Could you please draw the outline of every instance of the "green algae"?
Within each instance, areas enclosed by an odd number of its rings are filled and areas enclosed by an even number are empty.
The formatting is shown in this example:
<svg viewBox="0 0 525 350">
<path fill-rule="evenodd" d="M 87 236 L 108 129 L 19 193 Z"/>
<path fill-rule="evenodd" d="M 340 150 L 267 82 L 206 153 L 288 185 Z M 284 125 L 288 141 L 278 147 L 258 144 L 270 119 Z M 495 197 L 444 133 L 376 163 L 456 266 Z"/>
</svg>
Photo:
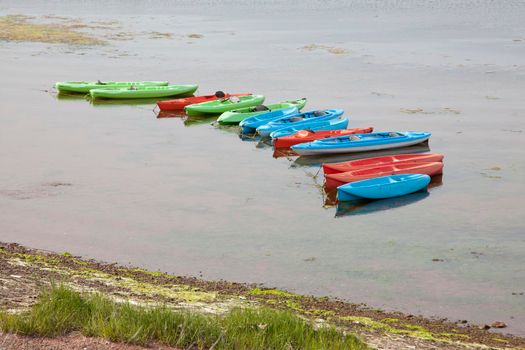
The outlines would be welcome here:
<svg viewBox="0 0 525 350">
<path fill-rule="evenodd" d="M 24 42 L 34 42 L 53 43 L 90 46 L 93 45 L 104 45 L 108 42 L 75 30 L 80 27 L 65 24 L 47 23 L 33 23 L 34 17 L 19 15 L 8 15 L 6 16 L 0 16 L 0 40 Z"/>
<path fill-rule="evenodd" d="M 248 294 L 251 295 L 257 296 L 258 295 L 268 295 L 287 298 L 293 298 L 298 296 L 298 295 L 291 293 L 275 289 L 266 289 L 254 288 L 249 291 Z"/>
</svg>

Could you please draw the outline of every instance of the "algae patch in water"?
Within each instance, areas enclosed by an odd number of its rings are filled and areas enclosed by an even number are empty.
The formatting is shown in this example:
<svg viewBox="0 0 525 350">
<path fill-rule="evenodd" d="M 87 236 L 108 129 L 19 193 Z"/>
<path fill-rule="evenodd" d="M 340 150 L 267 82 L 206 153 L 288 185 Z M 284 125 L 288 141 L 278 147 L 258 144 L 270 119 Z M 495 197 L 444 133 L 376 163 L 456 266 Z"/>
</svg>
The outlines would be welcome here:
<svg viewBox="0 0 525 350">
<path fill-rule="evenodd" d="M 74 25 L 51 23 L 34 23 L 34 17 L 19 15 L 9 15 L 7 16 L 0 16 L 0 40 L 12 41 L 53 43 L 90 46 L 91 45 L 105 45 L 107 42 L 82 32 L 76 31 L 79 25 Z"/>
<path fill-rule="evenodd" d="M 324 50 L 328 52 L 329 53 L 337 55 L 347 54 L 348 52 L 346 49 L 338 47 L 324 45 L 314 44 L 308 44 L 310 45 L 303 46 L 302 49 L 306 51 Z"/>
</svg>

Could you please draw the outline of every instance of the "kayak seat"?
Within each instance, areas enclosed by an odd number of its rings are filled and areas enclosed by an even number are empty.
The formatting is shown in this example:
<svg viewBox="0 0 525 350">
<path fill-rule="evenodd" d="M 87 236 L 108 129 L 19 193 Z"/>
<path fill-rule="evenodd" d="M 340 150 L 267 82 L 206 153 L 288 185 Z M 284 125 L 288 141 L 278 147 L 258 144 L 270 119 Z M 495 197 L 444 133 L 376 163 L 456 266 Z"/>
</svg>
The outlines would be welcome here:
<svg viewBox="0 0 525 350">
<path fill-rule="evenodd" d="M 313 115 L 319 117 L 317 116 L 322 116 L 326 114 L 328 114 L 324 111 L 315 111 L 314 110 Z"/>
<path fill-rule="evenodd" d="M 215 93 L 215 97 L 220 98 L 224 98 L 226 96 L 224 92 L 222 91 L 216 91 Z"/>
<path fill-rule="evenodd" d="M 351 135 L 349 138 L 350 141 L 355 141 L 360 140 L 360 137 L 356 135 Z"/>
<path fill-rule="evenodd" d="M 293 116 L 295 117 L 291 117 L 290 120 L 292 122 L 298 122 L 303 120 L 305 118 L 298 116 Z"/>
</svg>

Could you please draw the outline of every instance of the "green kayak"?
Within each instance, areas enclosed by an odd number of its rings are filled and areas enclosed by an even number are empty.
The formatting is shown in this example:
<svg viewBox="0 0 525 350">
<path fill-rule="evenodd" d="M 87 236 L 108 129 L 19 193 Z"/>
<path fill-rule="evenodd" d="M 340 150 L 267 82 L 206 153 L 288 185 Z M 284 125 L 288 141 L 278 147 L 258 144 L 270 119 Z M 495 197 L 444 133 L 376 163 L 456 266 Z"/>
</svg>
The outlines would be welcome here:
<svg viewBox="0 0 525 350">
<path fill-rule="evenodd" d="M 164 86 L 168 85 L 168 81 L 148 81 L 126 82 L 104 82 L 99 81 L 95 82 L 58 82 L 54 85 L 59 92 L 87 93 L 93 89 L 107 89 L 124 88 L 128 88 L 131 86 Z"/>
<path fill-rule="evenodd" d="M 262 95 L 250 95 L 246 96 L 231 96 L 231 98 L 212 101 L 189 105 L 185 107 L 185 110 L 188 115 L 205 114 L 219 114 L 228 111 L 241 108 L 257 106 L 264 102 L 265 97 Z"/>
<path fill-rule="evenodd" d="M 92 99 L 104 98 L 105 99 L 128 99 L 151 98 L 157 98 L 181 95 L 189 95 L 194 93 L 197 89 L 199 85 L 170 85 L 166 86 L 132 86 L 126 89 L 93 89 L 89 91 Z"/>
<path fill-rule="evenodd" d="M 303 108 L 307 102 L 307 98 L 302 98 L 295 100 L 287 101 L 275 104 L 271 104 L 266 106 L 261 105 L 253 107 L 249 107 L 232 110 L 224 113 L 217 119 L 220 124 L 237 124 L 249 117 L 264 113 L 287 108 L 295 107 L 299 110 Z"/>
</svg>

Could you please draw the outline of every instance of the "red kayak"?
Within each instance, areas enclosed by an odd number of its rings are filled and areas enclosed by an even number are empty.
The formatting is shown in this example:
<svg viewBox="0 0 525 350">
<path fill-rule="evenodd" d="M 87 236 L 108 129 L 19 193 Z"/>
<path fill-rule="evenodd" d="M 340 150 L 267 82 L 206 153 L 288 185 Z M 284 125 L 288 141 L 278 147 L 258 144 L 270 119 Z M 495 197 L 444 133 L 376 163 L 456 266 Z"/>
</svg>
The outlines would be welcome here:
<svg viewBox="0 0 525 350">
<path fill-rule="evenodd" d="M 302 143 L 310 142 L 321 139 L 335 137 L 344 136 L 352 134 L 359 134 L 370 133 L 374 130 L 371 126 L 366 128 L 356 128 L 337 130 L 323 130 L 317 131 L 305 130 L 301 130 L 294 134 L 288 136 L 277 138 L 273 140 L 273 144 L 275 148 L 288 148 L 294 145 Z"/>
<path fill-rule="evenodd" d="M 444 156 L 441 154 L 400 154 L 396 155 L 382 156 L 361 159 L 338 163 L 328 164 L 323 164 L 323 170 L 325 175 L 328 174 L 338 173 L 350 171 L 365 167 L 380 166 L 394 163 L 405 162 L 442 162 Z"/>
<path fill-rule="evenodd" d="M 346 172 L 331 174 L 327 174 L 325 177 L 325 184 L 327 188 L 332 188 L 351 182 L 384 176 L 400 174 L 425 174 L 431 176 L 437 175 L 442 173 L 443 163 L 439 162 L 398 162 L 400 163 L 373 167 L 363 168 Z"/>
<path fill-rule="evenodd" d="M 183 110 L 186 106 L 199 103 L 213 101 L 219 99 L 226 99 L 232 96 L 244 96 L 251 95 L 251 93 L 231 94 L 227 94 L 220 91 L 218 91 L 213 95 L 195 96 L 170 100 L 158 101 L 157 104 L 161 111 L 174 110 Z"/>
</svg>

